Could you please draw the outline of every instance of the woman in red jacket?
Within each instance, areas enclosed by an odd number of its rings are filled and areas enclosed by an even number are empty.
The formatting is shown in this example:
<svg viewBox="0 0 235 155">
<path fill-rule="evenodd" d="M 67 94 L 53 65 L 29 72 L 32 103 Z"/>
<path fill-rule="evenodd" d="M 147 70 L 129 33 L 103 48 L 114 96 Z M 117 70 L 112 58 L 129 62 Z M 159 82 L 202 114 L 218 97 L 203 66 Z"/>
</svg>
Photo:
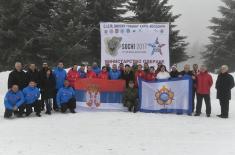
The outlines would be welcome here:
<svg viewBox="0 0 235 155">
<path fill-rule="evenodd" d="M 206 106 L 206 111 L 207 117 L 210 117 L 211 111 L 210 91 L 210 89 L 213 83 L 212 77 L 208 72 L 206 67 L 205 66 L 201 66 L 200 68 L 200 72 L 199 73 L 196 77 L 196 83 L 197 99 L 196 112 L 195 116 L 200 116 L 201 112 L 202 105 L 202 101 L 204 98 Z"/>
<path fill-rule="evenodd" d="M 78 66 L 79 65 L 75 64 L 74 65 L 69 71 L 67 75 L 67 79 L 69 82 L 70 86 L 74 88 L 75 87 L 75 83 L 79 78 L 79 74 L 77 68 L 78 70 Z"/>
<path fill-rule="evenodd" d="M 91 78 L 97 78 L 97 77 L 96 73 L 92 70 L 92 66 L 90 65 L 88 65 L 87 68 L 87 78 L 93 79 Z"/>
<path fill-rule="evenodd" d="M 103 79 L 108 80 L 109 78 L 109 76 L 106 66 L 104 66 L 103 65 L 102 70 L 99 74 L 98 77 L 99 79 Z"/>
<path fill-rule="evenodd" d="M 139 78 L 144 79 L 145 77 L 145 73 L 142 69 L 142 65 L 140 64 L 139 63 L 137 71 L 135 73 L 135 87 L 138 87 L 138 80 Z"/>
<path fill-rule="evenodd" d="M 148 71 L 145 77 L 145 80 L 149 81 L 153 81 L 156 80 L 156 75 L 155 70 L 153 66 L 151 66 L 149 72 Z"/>
</svg>

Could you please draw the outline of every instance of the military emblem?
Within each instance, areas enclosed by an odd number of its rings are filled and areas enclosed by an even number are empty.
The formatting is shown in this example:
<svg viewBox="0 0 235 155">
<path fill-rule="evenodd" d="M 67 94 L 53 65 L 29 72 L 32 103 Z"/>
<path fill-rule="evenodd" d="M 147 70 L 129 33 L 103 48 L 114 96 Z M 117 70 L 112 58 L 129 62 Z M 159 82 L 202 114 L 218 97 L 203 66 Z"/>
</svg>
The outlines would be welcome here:
<svg viewBox="0 0 235 155">
<path fill-rule="evenodd" d="M 100 100 L 100 90 L 99 86 L 95 85 L 89 85 L 87 89 L 86 96 L 86 103 L 88 107 L 100 107 L 101 103 Z"/>
<path fill-rule="evenodd" d="M 156 100 L 159 105 L 164 105 L 164 106 L 173 104 L 174 96 L 174 92 L 173 92 L 165 86 L 163 86 L 159 91 L 158 89 L 156 93 L 155 94 Z"/>
<path fill-rule="evenodd" d="M 153 48 L 152 49 L 151 55 L 154 55 L 154 53 L 160 53 L 160 55 L 163 55 L 162 51 L 162 47 L 166 46 L 164 45 L 166 44 L 161 44 L 158 40 L 158 39 L 157 37 L 154 43 L 151 43 L 147 45 Z"/>
<path fill-rule="evenodd" d="M 107 53 L 112 56 L 116 56 L 118 54 L 118 50 L 121 46 L 121 42 L 122 38 L 120 37 L 116 37 L 108 38 L 109 37 L 105 38 L 105 42 L 106 50 Z"/>
</svg>

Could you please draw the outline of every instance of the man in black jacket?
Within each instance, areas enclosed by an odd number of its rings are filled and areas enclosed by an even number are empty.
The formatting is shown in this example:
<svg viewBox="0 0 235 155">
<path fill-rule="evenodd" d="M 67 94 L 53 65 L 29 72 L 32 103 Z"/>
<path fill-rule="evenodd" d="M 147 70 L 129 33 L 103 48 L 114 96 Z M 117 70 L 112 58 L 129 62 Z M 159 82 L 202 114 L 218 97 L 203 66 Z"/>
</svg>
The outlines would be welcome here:
<svg viewBox="0 0 235 155">
<path fill-rule="evenodd" d="M 39 73 L 37 69 L 35 64 L 30 64 L 29 67 L 28 71 L 26 73 L 27 79 L 27 83 L 29 83 L 31 81 L 35 81 L 37 85 L 37 87 L 40 87 L 40 78 Z"/>
<path fill-rule="evenodd" d="M 20 90 L 22 90 L 28 85 L 27 83 L 27 79 L 26 74 L 22 69 L 22 64 L 20 62 L 16 62 L 15 65 L 15 69 L 9 74 L 8 81 L 8 89 L 9 89 L 14 85 L 18 85 Z"/>
<path fill-rule="evenodd" d="M 233 76 L 228 73 L 228 67 L 227 65 L 223 65 L 221 68 L 221 71 L 219 75 L 218 76 L 216 83 L 217 95 L 217 99 L 219 99 L 221 108 L 221 114 L 216 116 L 222 118 L 228 118 L 229 110 L 229 101 L 231 98 L 231 90 L 234 86 L 234 80 Z"/>
</svg>

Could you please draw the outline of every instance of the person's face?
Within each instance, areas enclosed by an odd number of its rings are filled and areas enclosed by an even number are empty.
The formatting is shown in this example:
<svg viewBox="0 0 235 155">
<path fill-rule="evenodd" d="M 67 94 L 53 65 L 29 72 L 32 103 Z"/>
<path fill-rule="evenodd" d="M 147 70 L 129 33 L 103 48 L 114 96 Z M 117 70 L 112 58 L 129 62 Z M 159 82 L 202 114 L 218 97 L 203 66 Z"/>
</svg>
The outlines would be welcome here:
<svg viewBox="0 0 235 155">
<path fill-rule="evenodd" d="M 85 70 L 85 66 L 81 66 L 80 69 L 80 70 L 84 71 Z"/>
<path fill-rule="evenodd" d="M 59 68 L 63 68 L 64 67 L 63 63 L 59 63 L 58 66 Z"/>
<path fill-rule="evenodd" d="M 125 66 L 125 71 L 128 71 L 126 72 L 130 71 L 130 67 L 129 66 Z"/>
<path fill-rule="evenodd" d="M 17 85 L 13 85 L 12 87 L 12 91 L 16 93 L 19 89 Z"/>
<path fill-rule="evenodd" d="M 190 72 L 190 66 L 189 65 L 185 65 L 184 67 L 184 71 L 188 72 L 189 70 Z"/>
<path fill-rule="evenodd" d="M 49 76 L 51 73 L 51 71 L 49 70 L 45 73 Z"/>
<path fill-rule="evenodd" d="M 35 70 L 36 69 L 36 65 L 34 64 L 30 64 L 29 68 L 32 70 Z"/>
<path fill-rule="evenodd" d="M 142 66 L 140 65 L 138 65 L 138 69 L 139 71 L 142 70 Z"/>
<path fill-rule="evenodd" d="M 226 73 L 227 72 L 227 68 L 223 66 L 221 68 L 221 73 Z"/>
<path fill-rule="evenodd" d="M 93 67 L 97 67 L 97 63 L 93 63 L 92 67 L 93 65 Z"/>
<path fill-rule="evenodd" d="M 87 66 L 87 71 L 91 71 L 92 69 L 92 67 L 91 66 Z"/>
<path fill-rule="evenodd" d="M 161 69 L 162 72 L 165 72 L 166 70 L 164 66 L 162 66 Z"/>
<path fill-rule="evenodd" d="M 64 84 L 65 87 L 68 87 L 69 86 L 69 82 L 67 81 L 65 81 Z"/>
<path fill-rule="evenodd" d="M 124 68 L 124 64 L 120 64 L 119 66 L 120 68 Z"/>
<path fill-rule="evenodd" d="M 73 67 L 73 70 L 77 70 L 78 68 L 77 64 L 76 66 L 75 64 Z"/>
<path fill-rule="evenodd" d="M 132 88 L 134 88 L 134 83 L 129 83 L 129 87 Z"/>
<path fill-rule="evenodd" d="M 44 68 L 48 68 L 48 64 L 43 64 L 42 67 Z"/>
<path fill-rule="evenodd" d="M 204 73 L 205 71 L 206 73 L 206 67 L 205 66 L 201 66 L 200 69 L 200 71 Z"/>
<path fill-rule="evenodd" d="M 195 71 L 198 70 L 198 66 L 199 65 L 195 64 L 194 63 L 193 68 Z"/>
<path fill-rule="evenodd" d="M 147 68 L 149 67 L 147 63 L 145 63 L 144 66 L 145 69 L 149 69 Z"/>
<path fill-rule="evenodd" d="M 18 63 L 15 65 L 15 69 L 18 71 L 22 70 L 22 64 Z"/>
<path fill-rule="evenodd" d="M 150 68 L 150 72 L 153 73 L 155 72 L 154 68 Z"/>
<path fill-rule="evenodd" d="M 176 68 L 174 67 L 172 67 L 172 71 L 176 71 Z"/>
<path fill-rule="evenodd" d="M 113 70 L 117 70 L 117 65 L 115 63 L 112 67 Z"/>
<path fill-rule="evenodd" d="M 107 70 L 107 68 L 106 67 L 101 70 L 104 72 L 108 71 Z"/>
<path fill-rule="evenodd" d="M 32 81 L 29 83 L 30 88 L 31 87 L 35 87 L 36 85 L 36 83 Z"/>
</svg>

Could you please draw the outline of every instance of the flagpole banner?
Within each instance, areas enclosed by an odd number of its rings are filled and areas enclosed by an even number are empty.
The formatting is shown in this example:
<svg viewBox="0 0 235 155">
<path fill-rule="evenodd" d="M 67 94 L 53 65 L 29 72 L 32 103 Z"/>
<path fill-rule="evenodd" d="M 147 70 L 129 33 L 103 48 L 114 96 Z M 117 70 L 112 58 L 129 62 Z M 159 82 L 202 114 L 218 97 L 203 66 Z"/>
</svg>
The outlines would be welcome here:
<svg viewBox="0 0 235 155">
<path fill-rule="evenodd" d="M 165 80 L 150 82 L 148 82 L 140 80 L 139 83 L 139 89 L 140 103 L 141 101 L 140 107 L 140 111 L 142 112 L 146 112 L 167 113 L 171 113 L 184 114 L 182 113 L 191 114 L 192 112 L 192 80 L 186 77 L 184 78 L 178 78 L 170 80 Z"/>
<path fill-rule="evenodd" d="M 125 110 L 127 109 L 123 107 L 122 100 L 123 93 L 125 89 L 125 81 L 123 80 L 113 80 L 93 79 L 79 79 L 79 80 L 75 82 L 75 88 L 77 104 L 77 111 L 86 110 L 84 111 L 97 110 Z"/>
<path fill-rule="evenodd" d="M 134 61 L 141 64 L 147 63 L 151 66 L 157 66 L 157 63 L 161 62 L 161 63 L 165 64 L 168 69 L 170 63 L 169 56 L 169 23 L 141 23 L 137 24 L 127 23 L 122 23 L 100 22 L 101 44 L 101 65 L 103 66 L 108 63 L 112 65 L 113 64 L 117 64 L 121 63 L 128 64 L 133 64 Z"/>
</svg>

